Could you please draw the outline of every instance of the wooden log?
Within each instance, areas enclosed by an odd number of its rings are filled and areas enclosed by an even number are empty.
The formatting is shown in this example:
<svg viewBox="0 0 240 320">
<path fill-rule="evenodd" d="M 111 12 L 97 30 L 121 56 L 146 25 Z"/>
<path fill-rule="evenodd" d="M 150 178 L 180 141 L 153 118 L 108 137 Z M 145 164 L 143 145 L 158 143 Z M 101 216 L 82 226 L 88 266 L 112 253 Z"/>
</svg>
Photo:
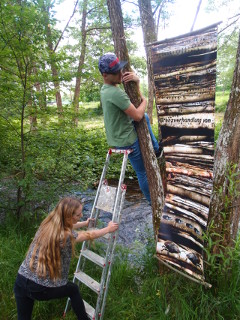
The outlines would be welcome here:
<svg viewBox="0 0 240 320">
<path fill-rule="evenodd" d="M 184 155 L 185 154 L 200 155 L 204 154 L 209 155 L 213 154 L 212 153 L 211 149 L 210 151 L 206 149 L 197 147 L 193 147 L 186 145 L 182 145 L 178 144 L 180 145 L 176 145 L 168 146 L 164 147 L 164 152 L 165 154 L 172 153 L 180 153 Z"/>
<path fill-rule="evenodd" d="M 199 211 L 199 203 L 196 203 L 196 205 L 193 205 L 194 201 L 191 201 L 191 205 L 189 205 L 190 201 L 189 199 L 182 198 L 178 196 L 174 196 L 174 201 L 169 200 L 169 201 L 165 203 L 173 206 L 171 208 L 165 207 L 164 210 L 164 214 L 169 215 L 169 214 L 173 214 L 179 217 L 180 220 L 185 217 L 185 218 L 190 219 L 196 222 L 200 225 L 203 230 L 205 230 L 207 221 L 206 216 L 208 214 L 208 210 L 204 212 L 203 213 Z M 200 224 L 199 220 L 199 217 L 201 222 Z M 184 210 L 186 211 L 181 211 Z"/>
<path fill-rule="evenodd" d="M 208 101 L 210 102 L 206 104 L 205 101 L 203 101 L 201 106 L 200 104 L 196 105 L 190 103 L 189 105 L 185 104 L 169 105 L 157 105 L 157 112 L 158 116 L 175 115 L 200 113 L 204 112 L 205 113 L 213 113 L 214 109 L 213 101 Z"/>
<path fill-rule="evenodd" d="M 196 154 L 194 153 L 185 155 L 184 153 L 179 153 L 175 155 L 172 156 L 170 155 L 165 156 L 169 159 L 172 158 L 174 163 L 174 161 L 179 161 L 186 156 L 186 157 L 190 159 L 195 160 L 199 159 L 202 162 L 206 161 L 207 162 L 212 163 L 213 159 L 214 159 L 213 155 L 206 155 Z M 184 161 L 180 161 L 182 162 Z"/>
<path fill-rule="evenodd" d="M 176 57 L 187 53 L 198 54 L 202 52 L 207 53 L 205 52 L 210 52 L 214 50 L 216 50 L 216 45 L 217 44 L 213 43 L 209 46 L 209 44 L 203 45 L 199 45 L 196 47 L 189 47 L 189 45 L 185 44 L 180 47 L 176 45 L 174 50 L 174 48 L 172 47 L 170 47 L 166 50 L 164 52 L 159 50 L 161 48 L 156 49 L 155 51 L 152 59 L 153 63 L 157 61 L 158 62 L 162 60 L 167 57 L 168 58 L 172 56 Z"/>
<path fill-rule="evenodd" d="M 169 186 L 184 189 L 186 191 L 194 192 L 199 195 L 207 198 L 207 197 L 211 198 L 210 197 L 211 192 L 208 190 L 203 190 L 193 185 L 189 186 L 188 187 L 185 183 L 181 183 L 176 181 L 170 181 L 172 182 L 168 184 Z"/>
<path fill-rule="evenodd" d="M 175 161 L 175 163 L 173 166 L 171 163 L 167 162 L 167 167 L 169 168 L 173 167 L 173 168 L 177 166 L 177 167 L 186 169 L 191 170 L 194 172 L 196 172 L 196 176 L 197 174 L 200 178 L 202 175 L 203 177 L 203 172 L 207 170 L 201 169 L 199 168 L 190 164 L 180 163 L 182 162 Z M 198 174 L 198 172 L 201 172 L 202 174 Z M 212 170 L 209 172 L 212 173 Z M 196 156 L 198 156 L 197 154 Z"/>
<path fill-rule="evenodd" d="M 165 157 L 168 162 L 170 162 L 174 163 L 174 161 L 182 162 L 184 164 L 188 163 L 201 169 L 204 169 L 212 171 L 213 163 L 213 156 L 212 159 L 205 159 L 200 158 L 201 154 L 200 156 L 199 154 L 199 159 L 196 154 L 195 157 L 188 157 L 188 156 L 183 154 L 179 154 L 179 156 L 175 154 L 171 154 L 167 156 L 165 156 Z"/>
<path fill-rule="evenodd" d="M 190 141 L 185 144 L 191 146 L 201 147 L 205 149 L 207 149 L 213 151 L 214 151 L 214 142 L 204 141 Z"/>
<path fill-rule="evenodd" d="M 174 77 L 167 78 L 158 80 L 155 80 L 155 86 L 157 90 L 157 94 L 159 94 L 166 93 L 171 94 L 178 91 L 192 91 L 198 88 L 198 87 L 207 88 L 214 88 L 215 86 L 214 80 L 215 76 L 215 74 L 209 74 L 207 80 L 205 75 L 204 74 L 190 75 L 186 75 L 182 74 L 181 76 L 177 75 Z"/>
<path fill-rule="evenodd" d="M 189 164 L 197 167 L 201 167 L 200 165 L 202 163 L 207 163 L 211 164 L 213 161 L 213 155 L 211 154 L 202 154 L 194 153 L 188 154 L 180 152 L 179 152 L 175 154 L 173 153 L 165 154 L 167 163 L 168 162 L 174 163 L 177 162 L 185 164 L 183 163 L 187 163 L 189 162 L 185 159 L 189 160 L 196 161 L 196 163 L 199 163 L 199 165 L 192 165 L 190 161 Z M 181 150 L 183 149 L 179 149 L 179 151 Z M 204 157 L 205 155 L 206 157 L 206 158 Z"/>
<path fill-rule="evenodd" d="M 185 188 L 179 186 L 175 186 L 168 184 L 167 185 L 167 192 L 187 198 L 202 204 L 208 206 L 210 202 L 209 197 L 204 196 L 192 191 L 188 190 Z"/>
<path fill-rule="evenodd" d="M 203 261 L 201 255 L 200 255 L 196 252 L 193 250 L 187 250 L 182 247 L 170 242 L 164 241 L 162 241 L 157 243 L 157 253 L 161 254 L 161 256 L 165 256 L 168 258 L 173 258 L 177 259 L 176 262 L 179 261 L 187 263 L 201 271 Z M 189 258 L 189 253 L 195 254 L 196 258 L 194 262 L 193 258 L 191 261 Z M 174 245 L 178 248 L 178 252 L 171 252 L 171 245 L 174 249 Z"/>
<path fill-rule="evenodd" d="M 171 210 L 169 212 L 173 214 L 177 214 L 177 213 L 183 217 L 190 218 L 191 218 L 195 221 L 197 221 L 204 229 L 207 225 L 207 223 L 206 219 L 199 218 L 198 216 L 191 211 L 185 209 L 179 206 L 179 207 L 170 203 L 167 202 L 165 203 L 164 212 L 167 212 L 167 209 Z M 182 200 L 184 200 L 183 197 Z"/>
<path fill-rule="evenodd" d="M 203 275 L 203 271 L 201 274 L 199 270 L 191 270 L 194 268 L 188 264 L 183 262 L 179 262 L 178 260 L 171 257 L 165 257 L 157 252 L 156 257 L 159 261 L 159 262 L 165 266 L 167 266 L 175 271 L 194 281 L 195 282 L 203 284 L 210 288 L 211 288 L 211 285 L 206 283 Z M 199 274 L 197 273 L 198 271 L 199 273 Z"/>
<path fill-rule="evenodd" d="M 163 213 L 161 220 L 161 224 L 163 223 L 167 225 L 171 225 L 177 233 L 184 232 L 188 233 L 197 238 L 201 240 L 202 240 L 202 228 L 198 222 L 197 224 L 197 222 L 182 216 L 180 217 L 176 215 L 168 214 Z"/>
<path fill-rule="evenodd" d="M 170 136 L 164 139 L 163 140 L 163 145 L 167 146 L 175 144 L 181 144 L 185 143 L 188 144 L 192 142 L 211 141 L 213 140 L 209 138 L 211 137 L 205 136 Z"/>
<path fill-rule="evenodd" d="M 170 104 L 178 102 L 178 103 L 183 102 L 181 103 L 191 102 L 202 101 L 207 100 L 214 99 L 214 91 L 209 91 L 209 90 L 203 93 L 203 90 L 201 89 L 195 89 L 191 96 L 188 92 L 187 94 L 183 92 L 178 92 L 178 94 L 174 96 L 173 95 L 171 96 L 168 95 L 159 97 L 157 93 L 156 96 L 156 103 L 159 104 Z"/>
<path fill-rule="evenodd" d="M 170 77 L 174 77 L 182 75 L 189 76 L 189 77 L 192 75 L 196 76 L 197 75 L 206 75 L 206 69 L 208 73 L 215 73 L 216 71 L 216 65 L 215 61 L 213 61 L 205 65 L 201 65 L 197 67 L 196 66 L 195 64 L 191 65 L 188 65 L 183 67 L 181 66 L 179 70 L 177 70 L 167 73 L 155 74 L 154 76 L 154 80 L 170 78 Z"/>
<path fill-rule="evenodd" d="M 166 198 L 166 202 L 174 206 L 185 209 L 186 210 L 195 214 L 195 217 L 202 217 L 203 221 L 207 221 L 209 208 L 199 203 L 194 202 L 188 199 L 184 199 L 176 195 L 172 194 L 167 194 Z"/>
<path fill-rule="evenodd" d="M 171 250 L 170 254 L 172 255 L 181 253 L 183 248 L 183 245 L 186 249 L 187 247 L 186 251 L 190 252 L 194 251 L 198 253 L 198 254 L 202 251 L 203 247 L 203 243 L 200 242 L 189 234 L 184 232 L 179 232 L 179 234 L 174 234 L 176 238 L 171 241 L 172 242 L 176 244 L 177 242 L 178 246 L 178 247 L 174 248 L 177 249 L 176 252 L 171 252 L 174 250 Z M 165 240 L 166 234 L 160 232 L 159 234 L 159 238 L 161 238 L 164 240 Z M 192 242 L 194 247 L 194 248 L 189 249 L 186 244 Z M 167 242 L 171 242 L 168 240 L 166 240 L 165 243 Z M 166 251 L 168 250 L 166 249 L 165 249 Z"/>
<path fill-rule="evenodd" d="M 213 177 L 213 173 L 211 172 L 198 171 L 199 172 L 190 170 L 187 169 L 179 168 L 169 167 L 171 168 L 166 168 L 166 172 L 169 173 L 176 173 L 191 176 L 200 176 L 210 178 L 212 179 Z"/>
<path fill-rule="evenodd" d="M 199 176 L 192 177 L 190 176 L 172 173 L 169 177 L 168 179 L 168 183 L 172 185 L 176 185 L 181 186 L 179 185 L 187 186 L 185 187 L 193 190 L 196 189 L 196 192 L 207 196 L 212 193 L 212 179 L 206 178 Z"/>
<path fill-rule="evenodd" d="M 212 142 L 214 139 L 214 128 L 187 128 L 185 127 L 180 130 L 179 129 L 172 126 L 166 125 L 162 125 L 161 128 L 162 138 L 164 139 L 169 136 L 190 136 L 205 135 L 212 139 Z M 159 120 L 159 126 L 161 125 Z"/>
</svg>

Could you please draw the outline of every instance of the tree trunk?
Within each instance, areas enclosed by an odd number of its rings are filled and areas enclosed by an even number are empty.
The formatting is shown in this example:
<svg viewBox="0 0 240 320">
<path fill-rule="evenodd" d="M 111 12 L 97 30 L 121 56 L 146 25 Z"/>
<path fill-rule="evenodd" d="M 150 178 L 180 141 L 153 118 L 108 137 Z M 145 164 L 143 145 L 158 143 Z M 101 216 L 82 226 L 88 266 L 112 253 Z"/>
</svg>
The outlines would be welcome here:
<svg viewBox="0 0 240 320">
<path fill-rule="evenodd" d="M 63 111 L 61 94 L 60 89 L 60 85 L 58 71 L 57 65 L 55 59 L 55 54 L 53 46 L 52 37 L 50 26 L 49 13 L 49 6 L 46 7 L 44 3 L 43 5 L 43 9 L 45 13 L 45 26 L 47 39 L 47 43 L 49 51 L 50 63 L 55 91 L 56 102 L 57 106 L 58 116 L 60 119 L 62 116 Z"/>
<path fill-rule="evenodd" d="M 34 133 L 35 132 L 37 131 L 37 105 L 33 102 L 34 92 L 33 86 L 30 90 L 31 93 L 27 105 L 29 111 L 29 115 L 30 131 Z M 30 77 L 34 74 L 32 73 L 36 74 L 35 72 L 35 68 L 33 68 L 31 72 L 30 71 L 28 76 Z M 37 89 L 36 83 L 35 86 Z"/>
<path fill-rule="evenodd" d="M 198 6 L 196 12 L 192 26 L 190 32 L 192 32 L 194 28 L 197 18 L 197 17 L 199 13 L 202 1 L 203 0 L 199 0 Z"/>
<path fill-rule="evenodd" d="M 237 49 L 236 65 L 233 78 L 232 88 L 219 137 L 216 146 L 214 168 L 213 192 L 210 203 L 209 221 L 208 226 L 209 226 L 208 233 L 212 239 L 214 244 L 212 248 L 212 253 L 214 254 L 218 253 L 226 248 L 233 247 L 237 236 L 239 220 L 240 218 L 240 199 L 239 195 L 240 187 L 239 181 L 240 173 L 240 94 L 240 35 L 239 33 L 238 51 Z"/>
<path fill-rule="evenodd" d="M 157 36 L 155 22 L 152 11 L 151 0 L 138 0 L 140 15 L 143 34 L 144 43 L 146 55 L 147 62 L 148 78 L 148 104 L 147 111 L 150 121 L 151 124 L 153 122 L 152 117 L 154 98 L 154 83 L 152 75 L 151 60 L 151 48 L 146 46 L 147 44 L 152 43 L 157 41 Z"/>
<path fill-rule="evenodd" d="M 152 67 L 151 54 L 151 47 L 146 45 L 157 41 L 157 34 L 156 27 L 151 4 L 151 0 L 138 0 L 141 22 L 143 33 L 144 43 L 147 61 L 148 79 L 148 104 L 147 111 L 151 124 L 152 122 L 152 117 L 154 98 L 154 83 Z M 165 158 L 164 156 L 159 160 L 159 164 L 163 185 L 166 193 L 166 167 Z M 162 138 L 161 129 L 159 126 L 158 130 L 159 134 L 159 142 Z"/>
<path fill-rule="evenodd" d="M 81 52 L 79 60 L 78 68 L 77 73 L 75 88 L 73 101 L 74 111 L 74 117 L 73 121 L 75 126 L 79 126 L 78 125 L 79 103 L 80 89 L 81 84 L 82 70 L 85 58 L 86 48 L 86 27 L 87 7 L 87 0 L 84 0 L 83 5 L 82 17 L 81 34 Z"/>
<path fill-rule="evenodd" d="M 153 214 L 153 223 L 155 235 L 157 235 L 161 217 L 164 200 L 164 194 L 162 185 L 162 181 L 156 157 L 153 148 L 145 117 L 136 125 L 137 133 L 139 140 L 141 150 L 146 171 L 149 184 L 149 188 L 151 199 L 152 208 Z M 129 60 L 129 57 L 124 33 L 122 13 L 121 7 L 120 0 L 107 0 L 108 7 L 112 31 L 114 43 L 115 51 L 120 60 L 129 61 L 125 68 L 125 70 L 129 71 L 131 70 Z M 132 82 L 125 85 L 125 89 L 130 98 L 132 103 L 137 107 L 139 106 L 141 102 L 139 93 L 137 87 L 136 83 Z"/>
<path fill-rule="evenodd" d="M 37 109 L 36 105 L 33 105 L 33 103 L 32 96 L 28 103 L 28 107 L 30 111 L 31 109 L 29 118 L 30 126 L 30 131 L 32 132 L 36 132 L 37 130 Z"/>
</svg>

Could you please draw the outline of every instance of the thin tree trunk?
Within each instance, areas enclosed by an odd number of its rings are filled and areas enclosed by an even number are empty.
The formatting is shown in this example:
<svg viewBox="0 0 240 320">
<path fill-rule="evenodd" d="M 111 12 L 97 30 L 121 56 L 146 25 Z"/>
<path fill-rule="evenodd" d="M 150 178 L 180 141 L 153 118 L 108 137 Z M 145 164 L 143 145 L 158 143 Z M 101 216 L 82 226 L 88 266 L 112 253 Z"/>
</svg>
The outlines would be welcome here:
<svg viewBox="0 0 240 320">
<path fill-rule="evenodd" d="M 49 16 L 49 6 L 46 7 L 44 3 L 43 5 L 43 9 L 45 12 L 45 26 L 47 39 L 47 43 L 49 51 L 50 59 L 50 63 L 55 91 L 56 102 L 57 106 L 58 116 L 60 118 L 62 118 L 63 109 L 62 104 L 62 100 L 61 96 L 60 87 L 59 77 L 58 70 L 55 60 L 55 54 L 52 39 Z"/>
<path fill-rule="evenodd" d="M 203 0 L 199 0 L 198 6 L 196 12 L 192 26 L 190 32 L 192 32 L 194 28 L 197 18 L 197 17 L 199 13 L 202 1 Z"/>
<path fill-rule="evenodd" d="M 151 0 L 138 0 L 141 22 L 143 33 L 144 43 L 147 61 L 148 79 L 148 103 L 147 112 L 150 119 L 150 123 L 154 122 L 153 121 L 152 116 L 154 100 L 154 83 L 152 67 L 151 54 L 151 47 L 146 45 L 157 41 L 157 31 L 153 13 L 152 10 Z M 159 165 L 163 184 L 164 188 L 164 193 L 166 193 L 166 184 L 167 180 L 166 173 L 166 167 L 165 158 L 164 156 L 160 158 Z M 159 142 L 162 138 L 161 129 L 159 126 L 158 130 L 159 136 Z M 159 9 L 159 17 L 163 6 L 164 2 L 163 0 Z"/>
<path fill-rule="evenodd" d="M 29 117 L 30 125 L 30 131 L 32 132 L 36 132 L 37 130 L 37 110 L 36 106 L 33 106 L 32 96 L 30 100 L 28 103 L 28 108 L 32 111 L 30 111 L 31 113 Z"/>
<path fill-rule="evenodd" d="M 37 130 L 37 106 L 33 103 L 33 99 L 34 91 L 32 87 L 30 90 L 30 92 L 31 92 L 29 100 L 27 104 L 30 115 L 29 114 L 30 130 L 32 132 L 36 132 Z M 35 69 L 34 67 L 30 73 L 29 71 L 29 75 L 30 77 L 33 73 L 36 74 Z M 36 88 L 36 85 L 35 86 Z"/>
<path fill-rule="evenodd" d="M 78 125 L 79 103 L 80 90 L 82 75 L 82 70 L 85 58 L 86 48 L 86 28 L 87 8 L 87 0 L 84 0 L 83 5 L 82 17 L 81 34 L 81 52 L 79 60 L 78 68 L 77 73 L 75 88 L 73 101 L 74 111 L 74 117 L 73 121 L 76 127 Z"/>
<path fill-rule="evenodd" d="M 27 104 L 26 99 L 27 101 L 27 86 L 28 70 L 28 66 L 26 63 L 24 70 L 23 69 L 23 73 L 20 66 L 21 64 L 20 62 L 18 67 L 20 76 L 22 78 L 23 94 L 22 101 L 21 118 L 21 122 L 20 120 L 21 126 L 20 132 L 21 142 L 21 167 L 20 178 L 21 182 L 25 179 L 26 175 L 25 162 L 25 148 L 24 129 L 25 109 Z M 16 214 L 18 218 L 20 217 L 22 209 L 24 205 L 23 191 L 23 187 L 21 183 L 18 183 L 17 196 L 17 209 Z"/>
<path fill-rule="evenodd" d="M 161 176 L 156 157 L 154 152 L 145 117 L 137 124 L 136 128 L 139 140 L 141 150 L 146 171 L 149 184 L 149 188 L 151 199 L 152 208 L 153 214 L 153 223 L 155 235 L 157 235 L 158 230 L 160 223 L 164 199 L 164 194 L 162 184 Z M 120 60 L 129 61 L 129 57 L 124 33 L 122 13 L 121 7 L 120 0 L 107 0 L 108 7 L 111 24 L 114 43 L 115 51 Z M 141 101 L 137 86 L 133 81 L 132 83 L 125 85 L 125 89 L 131 100 L 133 104 L 137 107 L 140 105 Z M 125 70 L 131 71 L 129 62 L 128 63 Z"/>
<path fill-rule="evenodd" d="M 240 94 L 240 35 L 239 33 L 238 51 L 237 49 L 236 65 L 234 73 L 232 86 L 230 95 L 222 126 L 216 146 L 214 168 L 213 174 L 214 176 L 213 184 L 214 190 L 211 198 L 210 207 L 208 229 L 209 236 L 212 238 L 214 245 L 212 249 L 213 254 L 218 253 L 229 247 L 233 247 L 237 236 L 239 220 L 240 218 L 240 195 L 239 197 L 240 185 L 239 181 L 240 175 Z M 226 175 L 229 170 L 234 174 L 229 176 Z M 233 187 L 233 183 L 235 183 L 235 187 Z"/>
<path fill-rule="evenodd" d="M 147 62 L 148 78 L 148 104 L 147 111 L 151 124 L 153 121 L 152 117 L 154 98 L 154 83 L 152 75 L 151 60 L 151 48 L 146 46 L 147 44 L 152 43 L 157 41 L 157 36 L 155 23 L 152 11 L 151 0 L 138 0 L 143 35 L 145 49 Z"/>
</svg>

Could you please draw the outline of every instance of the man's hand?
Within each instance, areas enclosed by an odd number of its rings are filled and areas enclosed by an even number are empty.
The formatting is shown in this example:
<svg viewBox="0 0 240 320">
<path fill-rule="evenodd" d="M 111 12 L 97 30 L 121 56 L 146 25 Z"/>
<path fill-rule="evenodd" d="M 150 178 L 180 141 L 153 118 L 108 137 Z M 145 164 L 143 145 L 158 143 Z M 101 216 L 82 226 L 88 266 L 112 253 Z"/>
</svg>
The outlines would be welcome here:
<svg viewBox="0 0 240 320">
<path fill-rule="evenodd" d="M 138 76 L 133 72 L 125 72 L 122 77 L 122 81 L 126 83 L 132 81 L 137 82 L 135 83 L 139 84 L 140 80 Z"/>
</svg>

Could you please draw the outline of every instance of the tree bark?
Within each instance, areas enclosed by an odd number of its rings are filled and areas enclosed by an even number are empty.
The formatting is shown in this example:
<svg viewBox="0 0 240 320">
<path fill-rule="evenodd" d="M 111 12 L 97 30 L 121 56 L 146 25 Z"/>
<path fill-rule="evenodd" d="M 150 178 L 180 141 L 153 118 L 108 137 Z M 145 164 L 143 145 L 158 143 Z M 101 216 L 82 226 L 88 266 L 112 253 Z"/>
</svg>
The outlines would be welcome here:
<svg viewBox="0 0 240 320">
<path fill-rule="evenodd" d="M 239 96 L 240 88 L 240 33 L 239 38 L 235 69 L 233 79 L 231 91 L 221 130 L 219 136 L 216 146 L 214 168 L 213 173 L 214 177 L 213 184 L 213 191 L 210 203 L 210 207 L 208 229 L 208 234 L 212 239 L 214 244 L 212 250 L 213 255 L 220 252 L 220 251 L 233 246 L 237 236 L 239 220 L 240 218 L 240 199 L 239 195 L 240 189 L 239 179 L 240 175 L 240 94 Z"/>
<path fill-rule="evenodd" d="M 149 184 L 149 189 L 151 198 L 151 202 L 153 214 L 153 223 L 155 235 L 157 235 L 158 230 L 160 223 L 164 200 L 164 193 L 163 189 L 161 176 L 156 157 L 153 148 L 145 117 L 136 125 L 136 129 L 139 140 L 141 150 L 146 171 Z M 107 0 L 108 7 L 112 31 L 115 50 L 116 55 L 122 60 L 129 61 L 125 68 L 126 72 L 131 70 L 129 60 L 129 56 L 124 33 L 122 13 L 121 7 L 120 0 Z M 140 105 L 141 101 L 139 93 L 137 87 L 136 83 L 132 82 L 125 85 L 125 89 L 133 104 L 137 107 Z"/>
<path fill-rule="evenodd" d="M 148 76 L 148 104 L 147 111 L 150 121 L 151 124 L 153 120 L 152 117 L 154 98 L 154 83 L 152 75 L 151 60 L 151 48 L 146 46 L 148 44 L 157 41 L 157 34 L 156 29 L 155 22 L 152 11 L 151 0 L 138 0 L 140 15 L 143 34 L 144 43 L 146 55 L 147 64 Z"/>
<path fill-rule="evenodd" d="M 81 34 L 81 52 L 79 60 L 77 74 L 75 88 L 73 101 L 74 111 L 74 117 L 73 121 L 75 126 L 78 126 L 79 105 L 79 100 L 81 83 L 82 75 L 82 70 L 85 58 L 86 50 L 86 28 L 87 8 L 87 0 L 84 0 L 83 5 L 82 17 Z"/>
</svg>

